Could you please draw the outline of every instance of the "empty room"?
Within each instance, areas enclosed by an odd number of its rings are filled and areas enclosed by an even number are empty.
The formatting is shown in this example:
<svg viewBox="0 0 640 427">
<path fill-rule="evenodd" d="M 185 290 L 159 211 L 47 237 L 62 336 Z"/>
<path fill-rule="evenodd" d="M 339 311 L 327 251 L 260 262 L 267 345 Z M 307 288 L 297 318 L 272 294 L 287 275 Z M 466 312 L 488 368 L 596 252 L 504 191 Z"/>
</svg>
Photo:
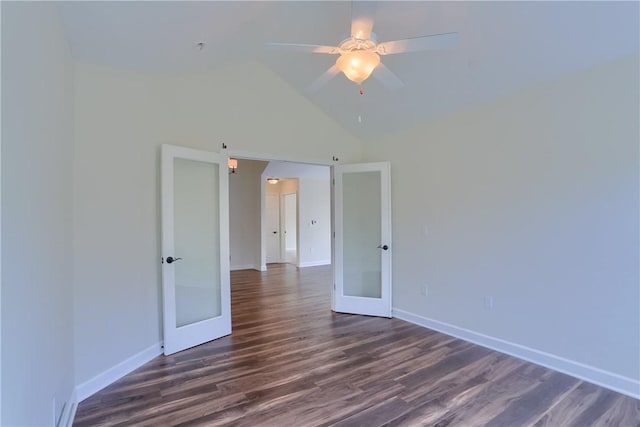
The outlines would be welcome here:
<svg viewBox="0 0 640 427">
<path fill-rule="evenodd" d="M 415 1 L 61 1 L 1 1 L 0 272 L 0 425 L 5 426 L 499 426 L 640 426 L 640 8 L 639 2 Z"/>
</svg>

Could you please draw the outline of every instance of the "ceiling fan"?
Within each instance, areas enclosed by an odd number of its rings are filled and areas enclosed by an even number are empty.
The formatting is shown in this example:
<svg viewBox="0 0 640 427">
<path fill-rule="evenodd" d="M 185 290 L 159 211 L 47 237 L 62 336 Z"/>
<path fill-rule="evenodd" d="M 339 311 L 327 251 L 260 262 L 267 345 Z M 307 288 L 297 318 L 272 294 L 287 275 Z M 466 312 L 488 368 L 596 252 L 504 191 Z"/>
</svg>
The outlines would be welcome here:
<svg viewBox="0 0 640 427">
<path fill-rule="evenodd" d="M 375 4 L 358 1 L 352 1 L 352 10 L 351 34 L 337 46 L 330 46 L 288 43 L 268 43 L 269 46 L 300 52 L 317 53 L 339 55 L 334 65 L 326 71 L 307 88 L 307 92 L 314 92 L 342 71 L 346 77 L 360 86 L 360 94 L 364 94 L 361 84 L 373 74 L 388 89 L 395 90 L 405 85 L 399 77 L 380 62 L 380 55 L 386 55 L 403 53 L 446 49 L 456 47 L 458 40 L 458 33 L 454 32 L 377 43 L 376 36 L 373 32 Z"/>
</svg>

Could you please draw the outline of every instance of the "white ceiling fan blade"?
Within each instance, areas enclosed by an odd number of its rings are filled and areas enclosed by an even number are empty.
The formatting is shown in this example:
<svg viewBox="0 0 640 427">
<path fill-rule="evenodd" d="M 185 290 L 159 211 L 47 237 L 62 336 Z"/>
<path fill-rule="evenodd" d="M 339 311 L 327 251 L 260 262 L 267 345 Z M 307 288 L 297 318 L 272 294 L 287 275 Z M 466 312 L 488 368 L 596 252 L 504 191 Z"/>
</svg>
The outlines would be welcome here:
<svg viewBox="0 0 640 427">
<path fill-rule="evenodd" d="M 380 63 L 373 72 L 373 77 L 380 81 L 387 89 L 392 90 L 397 90 L 405 86 L 400 78 L 382 63 Z"/>
<path fill-rule="evenodd" d="M 370 39 L 374 23 L 374 19 L 377 6 L 375 2 L 355 1 L 352 1 L 352 12 L 351 16 L 352 20 L 351 29 L 351 37 L 364 40 Z"/>
<path fill-rule="evenodd" d="M 335 64 L 327 70 L 310 85 L 305 91 L 308 93 L 313 93 L 317 92 L 320 88 L 337 75 L 340 71 Z"/>
<path fill-rule="evenodd" d="M 459 34 L 454 32 L 452 33 L 448 33 L 405 39 L 385 42 L 378 44 L 377 50 L 379 54 L 383 55 L 410 52 L 447 49 L 457 46 Z"/>
<path fill-rule="evenodd" d="M 291 51 L 303 52 L 308 53 L 315 53 L 338 54 L 339 52 L 339 48 L 331 46 L 315 45 L 306 44 L 284 43 L 267 43 L 269 47 Z"/>
</svg>

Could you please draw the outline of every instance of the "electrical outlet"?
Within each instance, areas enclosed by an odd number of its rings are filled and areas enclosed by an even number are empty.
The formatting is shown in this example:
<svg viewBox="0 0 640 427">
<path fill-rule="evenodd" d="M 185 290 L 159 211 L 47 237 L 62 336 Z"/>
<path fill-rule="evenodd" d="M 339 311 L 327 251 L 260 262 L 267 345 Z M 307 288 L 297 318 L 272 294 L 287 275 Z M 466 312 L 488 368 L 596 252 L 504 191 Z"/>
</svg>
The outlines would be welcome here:
<svg viewBox="0 0 640 427">
<path fill-rule="evenodd" d="M 421 295 L 426 297 L 428 294 L 428 286 L 427 284 L 423 284 L 421 287 L 420 292 Z"/>
<path fill-rule="evenodd" d="M 485 296 L 484 303 L 484 305 L 485 309 L 490 310 L 492 309 L 494 304 L 494 300 L 492 296 Z"/>
</svg>

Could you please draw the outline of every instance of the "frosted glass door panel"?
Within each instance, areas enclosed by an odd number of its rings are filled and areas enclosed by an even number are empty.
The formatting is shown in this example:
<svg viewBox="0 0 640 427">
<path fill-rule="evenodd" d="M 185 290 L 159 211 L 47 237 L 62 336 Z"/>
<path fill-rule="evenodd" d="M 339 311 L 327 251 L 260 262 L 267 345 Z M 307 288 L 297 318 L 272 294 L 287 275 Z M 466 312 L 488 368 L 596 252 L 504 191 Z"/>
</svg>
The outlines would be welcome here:
<svg viewBox="0 0 640 427">
<path fill-rule="evenodd" d="M 344 295 L 373 298 L 381 298 L 382 291 L 381 276 L 381 250 L 379 246 L 383 240 L 381 236 L 381 180 L 379 171 L 347 173 L 342 174 L 343 202 L 343 253 Z"/>
<path fill-rule="evenodd" d="M 173 263 L 175 267 L 175 295 L 176 327 L 180 327 L 221 315 L 220 252 L 219 183 L 219 164 L 174 158 L 174 231 L 175 257 L 183 258 Z"/>
</svg>

